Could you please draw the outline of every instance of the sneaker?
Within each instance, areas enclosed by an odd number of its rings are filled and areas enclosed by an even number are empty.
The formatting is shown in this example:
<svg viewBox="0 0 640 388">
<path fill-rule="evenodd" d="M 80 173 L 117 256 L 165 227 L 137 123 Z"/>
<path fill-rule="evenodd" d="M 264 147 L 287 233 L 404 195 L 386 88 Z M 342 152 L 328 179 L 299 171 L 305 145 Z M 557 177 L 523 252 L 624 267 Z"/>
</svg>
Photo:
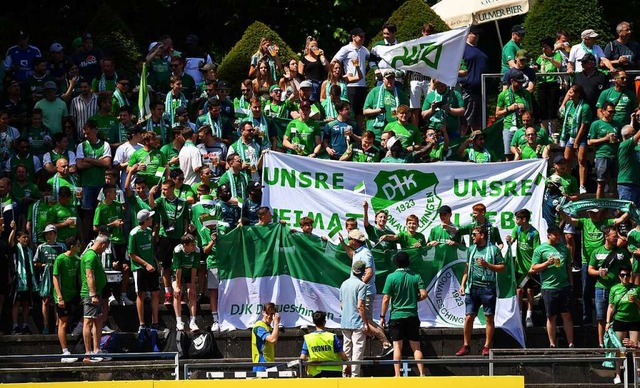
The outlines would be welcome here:
<svg viewBox="0 0 640 388">
<path fill-rule="evenodd" d="M 164 305 L 172 305 L 172 293 L 170 291 L 166 291 L 165 294 Z"/>
<path fill-rule="evenodd" d="M 527 316 L 525 322 L 526 320 L 526 326 L 527 328 L 531 328 L 534 327 L 533 320 L 532 322 L 532 318 L 531 316 Z"/>
<path fill-rule="evenodd" d="M 616 384 L 621 384 L 622 382 L 622 381 L 619 375 L 616 375 L 614 379 L 613 378 L 613 383 Z"/>
<path fill-rule="evenodd" d="M 185 326 L 184 323 L 185 322 L 179 321 L 181 322 L 176 322 L 176 330 L 179 331 L 184 331 Z"/>
<path fill-rule="evenodd" d="M 220 330 L 219 323 L 217 322 L 213 322 L 211 328 L 211 332 L 219 332 Z"/>
<path fill-rule="evenodd" d="M 117 300 L 113 294 L 109 297 L 108 302 L 109 307 L 114 307 L 119 305 L 118 301 Z"/>
<path fill-rule="evenodd" d="M 11 332 L 12 335 L 17 335 L 22 334 L 20 328 L 16 325 L 17 326 L 13 326 Z"/>
<path fill-rule="evenodd" d="M 192 332 L 196 332 L 200 330 L 196 322 L 195 321 L 191 321 L 189 324 L 189 328 Z"/>
<path fill-rule="evenodd" d="M 24 325 L 21 329 L 21 334 L 32 334 L 30 327 L 28 325 Z"/>
<path fill-rule="evenodd" d="M 101 350 L 96 353 L 97 354 L 98 354 L 101 356 L 96 358 L 100 358 L 100 361 L 110 361 L 113 359 L 111 357 L 106 357 L 107 352 Z M 99 361 L 95 361 L 98 362 L 100 362 Z"/>
<path fill-rule="evenodd" d="M 102 362 L 103 360 L 103 358 L 101 357 L 94 356 L 90 358 L 89 357 L 89 362 L 93 363 Z"/>
<path fill-rule="evenodd" d="M 48 327 L 44 327 L 41 333 L 42 335 L 46 335 L 50 334 L 49 328 Z"/>
<path fill-rule="evenodd" d="M 393 353 L 393 346 L 389 346 L 387 347 L 382 349 L 381 353 L 380 353 L 379 357 L 383 358 L 388 356 Z"/>
<path fill-rule="evenodd" d="M 131 300 L 125 295 L 124 294 L 121 298 L 121 305 L 124 306 L 130 306 L 135 305 L 135 302 Z"/>
<path fill-rule="evenodd" d="M 585 186 L 580 186 L 579 191 L 580 194 L 586 194 L 587 192 L 587 190 Z"/>
<path fill-rule="evenodd" d="M 577 273 L 581 272 L 581 266 L 580 266 L 576 264 L 572 264 L 572 271 L 573 273 Z"/>
<path fill-rule="evenodd" d="M 102 333 L 105 334 L 113 333 L 114 331 L 114 330 L 110 328 L 107 324 L 104 324 L 102 328 Z"/>
<path fill-rule="evenodd" d="M 486 346 L 484 346 L 482 350 L 482 356 L 489 356 L 490 352 L 490 348 Z"/>
<path fill-rule="evenodd" d="M 63 363 L 72 363 L 77 361 L 78 360 L 77 358 L 69 357 L 64 357 L 66 358 L 62 358 L 61 361 Z M 69 356 L 72 354 L 68 351 L 62 353 L 63 356 Z"/>
<path fill-rule="evenodd" d="M 470 352 L 470 348 L 468 345 L 464 345 L 454 354 L 457 356 L 464 356 L 469 354 Z"/>
<path fill-rule="evenodd" d="M 574 348 L 574 344 L 572 343 L 571 342 L 568 346 L 568 348 Z"/>
<path fill-rule="evenodd" d="M 73 330 L 71 335 L 74 337 L 81 337 L 82 335 L 83 328 L 83 324 L 82 322 L 78 322 L 76 326 Z"/>
</svg>

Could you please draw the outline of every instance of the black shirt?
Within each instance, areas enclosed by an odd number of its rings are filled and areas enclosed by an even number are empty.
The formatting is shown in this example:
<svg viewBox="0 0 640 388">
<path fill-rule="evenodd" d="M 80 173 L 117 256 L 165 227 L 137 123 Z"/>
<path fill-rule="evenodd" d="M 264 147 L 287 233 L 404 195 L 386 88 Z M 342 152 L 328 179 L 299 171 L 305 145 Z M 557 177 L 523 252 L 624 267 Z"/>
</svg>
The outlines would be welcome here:
<svg viewBox="0 0 640 388">
<path fill-rule="evenodd" d="M 583 72 L 579 72 L 575 74 L 574 84 L 582 86 L 585 92 L 585 100 L 593 112 L 597 112 L 596 104 L 601 92 L 609 87 L 609 78 L 603 73 L 597 70 L 593 75 L 589 76 Z"/>
</svg>

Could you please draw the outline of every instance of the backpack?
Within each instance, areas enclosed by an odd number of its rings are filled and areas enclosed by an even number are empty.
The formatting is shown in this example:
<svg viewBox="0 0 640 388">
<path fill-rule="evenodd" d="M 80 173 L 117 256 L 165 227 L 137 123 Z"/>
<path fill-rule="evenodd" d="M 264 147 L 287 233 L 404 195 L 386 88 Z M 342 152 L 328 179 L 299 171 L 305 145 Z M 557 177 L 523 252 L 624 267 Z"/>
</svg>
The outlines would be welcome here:
<svg viewBox="0 0 640 388">
<path fill-rule="evenodd" d="M 196 359 L 207 358 L 222 358 L 222 355 L 219 350 L 217 346 L 211 333 L 205 332 L 194 335 L 188 352 L 190 358 Z"/>
<path fill-rule="evenodd" d="M 153 329 L 144 328 L 138 332 L 135 349 L 136 352 L 161 352 L 158 346 L 157 335 L 157 331 Z"/>
<path fill-rule="evenodd" d="M 189 338 L 183 331 L 170 331 L 165 340 L 165 343 L 163 348 L 163 352 L 177 352 L 179 357 L 179 358 L 186 357 L 188 353 L 190 347 L 190 343 Z"/>
<path fill-rule="evenodd" d="M 529 233 L 528 241 L 530 246 L 533 246 L 534 235 L 536 230 L 533 226 L 530 226 Z M 518 226 L 516 230 L 516 240 L 518 239 L 521 232 L 521 226 Z"/>
<path fill-rule="evenodd" d="M 100 350 L 101 350 L 107 353 L 122 353 L 122 347 L 121 347 L 119 334 L 116 332 L 111 333 L 102 335 L 100 343 Z"/>
</svg>

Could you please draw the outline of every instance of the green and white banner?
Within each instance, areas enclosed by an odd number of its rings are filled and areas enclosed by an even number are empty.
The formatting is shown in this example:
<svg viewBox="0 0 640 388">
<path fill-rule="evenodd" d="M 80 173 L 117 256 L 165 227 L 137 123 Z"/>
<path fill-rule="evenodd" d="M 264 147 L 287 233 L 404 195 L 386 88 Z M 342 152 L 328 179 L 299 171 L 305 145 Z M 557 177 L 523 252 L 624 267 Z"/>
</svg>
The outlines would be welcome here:
<svg viewBox="0 0 640 388">
<path fill-rule="evenodd" d="M 460 28 L 423 37 L 389 46 L 376 46 L 371 50 L 392 68 L 402 70 L 414 71 L 439 80 L 449 86 L 455 86 L 458 79 L 458 71 L 466 43 L 466 39 L 468 32 L 468 28 Z"/>
<path fill-rule="evenodd" d="M 409 214 L 416 214 L 420 220 L 419 231 L 428 236 L 429 230 L 439 224 L 437 209 L 443 205 L 452 206 L 454 223 L 461 225 L 471 221 L 471 206 L 482 201 L 488 208 L 487 217 L 505 235 L 515 227 L 514 211 L 527 207 L 532 213 L 532 224 L 541 231 L 546 230 L 540 207 L 545 187 L 546 160 L 534 160 L 486 164 L 451 162 L 423 164 L 373 164 L 327 161 L 269 152 L 264 159 L 263 182 L 264 186 L 263 204 L 272 207 L 275 215 L 290 226 L 298 227 L 301 217 L 308 216 L 314 218 L 314 233 L 335 238 L 349 216 L 358 219 L 362 230 L 363 200 L 371 203 L 370 220 L 376 210 L 384 209 L 389 212 L 388 226 L 396 231 L 405 230 L 404 221 Z M 328 311 L 329 327 L 340 327 L 339 286 L 349 276 L 350 260 L 342 250 L 334 244 L 324 242 L 317 236 L 290 232 L 288 227 L 277 225 L 270 227 L 251 227 L 239 228 L 220 238 L 218 244 L 221 299 L 218 307 L 224 330 L 249 328 L 261 315 L 261 305 L 272 300 L 277 305 L 285 326 L 311 325 L 312 311 Z M 407 250 L 412 258 L 412 268 L 424 278 L 429 297 L 420 304 L 420 318 L 424 327 L 461 327 L 464 319 L 464 297 L 459 294 L 459 285 L 466 259 L 466 251 L 458 249 L 457 254 L 438 255 L 438 249 L 424 247 Z M 515 298 L 515 283 L 510 259 L 509 268 L 499 276 L 500 297 L 497 309 L 496 324 L 510 333 L 524 346 L 520 315 Z M 382 291 L 387 274 L 395 270 L 390 253 L 375 250 L 377 290 Z M 377 295 L 374 316 L 379 313 L 381 296 Z M 475 324 L 480 328 L 485 322 L 481 313 Z"/>
</svg>

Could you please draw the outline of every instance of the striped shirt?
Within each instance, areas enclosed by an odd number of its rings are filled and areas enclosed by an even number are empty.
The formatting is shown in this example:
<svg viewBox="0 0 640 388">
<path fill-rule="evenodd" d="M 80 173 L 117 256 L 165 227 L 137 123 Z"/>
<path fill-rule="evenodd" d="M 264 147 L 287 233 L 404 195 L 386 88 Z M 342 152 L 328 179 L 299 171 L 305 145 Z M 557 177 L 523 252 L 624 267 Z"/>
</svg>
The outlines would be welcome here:
<svg viewBox="0 0 640 388">
<path fill-rule="evenodd" d="M 83 139 L 83 128 L 88 119 L 97 113 L 98 109 L 97 102 L 97 95 L 91 93 L 91 97 L 88 102 L 80 95 L 72 99 L 71 104 L 70 115 L 74 118 L 76 125 L 77 134 L 79 139 Z"/>
</svg>

